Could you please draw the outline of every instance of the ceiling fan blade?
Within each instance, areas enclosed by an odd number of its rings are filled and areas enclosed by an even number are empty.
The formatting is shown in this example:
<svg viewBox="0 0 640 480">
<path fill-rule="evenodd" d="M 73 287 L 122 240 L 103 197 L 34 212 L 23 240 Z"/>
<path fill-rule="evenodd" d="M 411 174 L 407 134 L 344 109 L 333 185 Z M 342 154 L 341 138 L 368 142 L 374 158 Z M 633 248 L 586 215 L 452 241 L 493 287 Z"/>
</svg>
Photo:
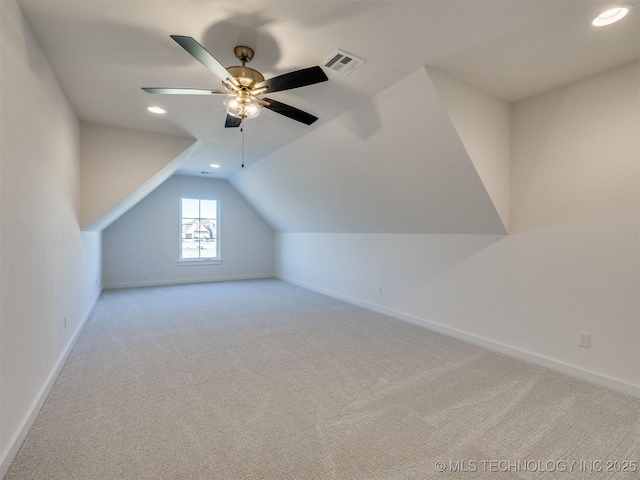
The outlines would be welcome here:
<svg viewBox="0 0 640 480">
<path fill-rule="evenodd" d="M 319 119 L 318 118 L 308 113 L 286 104 L 267 98 L 263 99 L 270 103 L 264 107 L 268 109 L 287 117 L 305 124 L 310 125 Z"/>
<path fill-rule="evenodd" d="M 227 114 L 227 116 L 225 122 L 225 128 L 232 128 L 239 127 L 243 119 L 235 117 L 231 115 Z"/>
<path fill-rule="evenodd" d="M 217 59 L 192 37 L 175 35 L 171 35 L 171 38 L 177 42 L 181 46 L 197 60 L 222 80 L 232 83 L 234 85 L 239 86 L 237 81 Z"/>
<path fill-rule="evenodd" d="M 229 95 L 229 92 L 221 91 L 215 91 L 203 89 L 179 88 L 142 88 L 145 92 L 156 94 L 162 94 L 185 95 Z"/>
<path fill-rule="evenodd" d="M 257 88 L 267 87 L 266 91 L 270 93 L 280 91 L 302 87 L 326 81 L 328 80 L 328 78 L 320 66 L 315 66 L 281 75 L 264 81 L 256 85 Z"/>
</svg>

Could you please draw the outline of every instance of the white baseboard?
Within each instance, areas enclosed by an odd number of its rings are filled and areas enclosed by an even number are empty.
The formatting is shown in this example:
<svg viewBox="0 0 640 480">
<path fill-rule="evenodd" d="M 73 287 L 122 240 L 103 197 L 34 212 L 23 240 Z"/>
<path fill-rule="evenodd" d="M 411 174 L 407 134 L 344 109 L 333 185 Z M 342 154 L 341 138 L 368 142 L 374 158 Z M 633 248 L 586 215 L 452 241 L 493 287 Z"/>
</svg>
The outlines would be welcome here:
<svg viewBox="0 0 640 480">
<path fill-rule="evenodd" d="M 496 352 L 522 360 L 605 387 L 640 398 L 640 387 L 568 364 L 482 337 L 439 324 L 431 321 L 362 300 L 275 273 L 275 278 L 336 298 L 355 305 L 359 306 L 402 320 L 425 327 L 431 330 L 475 344 Z"/>
<path fill-rule="evenodd" d="M 0 478 L 4 477 L 8 471 L 12 462 L 17 454 L 31 427 L 47 398 L 80 334 L 100 297 L 102 290 L 100 290 L 86 312 L 76 330 L 61 354 L 54 368 L 47 379 L 27 413 L 20 427 L 9 443 L 7 449 L 3 452 L 0 464 Z"/>
<path fill-rule="evenodd" d="M 166 286 L 184 284 L 205 283 L 226 281 L 249 280 L 274 278 L 273 274 L 251 274 L 247 275 L 223 276 L 206 278 L 184 279 L 149 281 L 110 283 L 104 285 L 104 289 L 110 289 L 133 288 L 159 286 Z"/>
</svg>

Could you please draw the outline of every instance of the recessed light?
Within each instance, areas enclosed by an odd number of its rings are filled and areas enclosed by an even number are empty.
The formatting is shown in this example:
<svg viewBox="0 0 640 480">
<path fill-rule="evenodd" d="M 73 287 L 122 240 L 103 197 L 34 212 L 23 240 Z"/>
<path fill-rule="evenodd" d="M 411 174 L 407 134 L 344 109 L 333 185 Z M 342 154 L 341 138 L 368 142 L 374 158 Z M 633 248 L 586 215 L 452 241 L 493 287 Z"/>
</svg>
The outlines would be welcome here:
<svg viewBox="0 0 640 480">
<path fill-rule="evenodd" d="M 164 109 L 159 107 L 153 106 L 149 107 L 147 107 L 147 110 L 150 112 L 158 114 L 166 114 L 167 112 L 168 111 Z"/>
<path fill-rule="evenodd" d="M 211 164 L 210 167 L 215 168 L 220 168 L 220 165 L 216 164 Z"/>
<path fill-rule="evenodd" d="M 620 20 L 626 16 L 630 12 L 631 5 L 619 5 L 619 6 L 612 8 L 602 12 L 591 21 L 592 26 L 606 26 L 614 23 Z"/>
</svg>

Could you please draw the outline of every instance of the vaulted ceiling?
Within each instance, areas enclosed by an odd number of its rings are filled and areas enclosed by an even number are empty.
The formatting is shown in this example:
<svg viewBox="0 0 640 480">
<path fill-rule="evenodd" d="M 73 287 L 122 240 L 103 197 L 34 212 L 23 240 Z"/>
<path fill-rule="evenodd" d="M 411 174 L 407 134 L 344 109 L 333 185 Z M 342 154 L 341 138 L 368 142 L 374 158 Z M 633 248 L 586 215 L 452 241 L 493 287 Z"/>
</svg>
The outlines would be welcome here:
<svg viewBox="0 0 640 480">
<path fill-rule="evenodd" d="M 274 98 L 314 114 L 320 118 L 311 128 L 267 111 L 246 126 L 246 157 L 249 165 L 326 123 L 425 66 L 434 67 L 507 101 L 516 101 L 638 58 L 639 13 L 610 29 L 593 29 L 588 20 L 611 1 L 539 1 L 535 0 L 461 1 L 209 1 L 21 0 L 20 4 L 74 108 L 82 120 L 193 138 L 204 141 L 202 152 L 192 160 L 205 166 L 214 161 L 223 165 L 216 175 L 227 178 L 239 170 L 240 132 L 223 128 L 225 112 L 219 97 L 153 96 L 139 89 L 146 86 L 167 86 L 220 89 L 220 81 L 169 38 L 170 33 L 195 37 L 225 65 L 236 65 L 232 47 L 243 43 L 254 48 L 257 54 L 250 65 L 269 77 L 320 63 L 338 48 L 367 59 L 367 63 L 347 77 L 328 70 L 329 82 L 274 94 Z M 145 108 L 153 103 L 164 107 L 170 112 L 162 118 L 149 114 Z"/>
<path fill-rule="evenodd" d="M 446 83 L 468 85 L 476 99 L 483 94 L 505 105 L 640 58 L 640 0 L 624 0 L 634 6 L 631 16 L 614 27 L 597 29 L 588 23 L 609 1 L 502 0 L 438 1 L 179 1 L 22 0 L 18 1 L 80 119 L 90 122 L 200 140 L 179 173 L 198 174 L 214 163 L 222 165 L 211 176 L 228 179 L 278 231 L 354 231 L 462 233 L 504 233 L 508 227 L 508 185 L 508 165 L 477 149 L 478 141 L 464 131 L 474 113 L 455 103 L 461 88 L 448 89 Z M 245 123 L 245 170 L 240 169 L 240 131 L 224 128 L 225 109 L 219 97 L 149 95 L 140 87 L 161 86 L 220 89 L 220 81 L 171 39 L 170 34 L 193 36 L 227 66 L 236 65 L 232 47 L 244 43 L 257 51 L 251 66 L 268 77 L 319 64 L 338 48 L 368 60 L 348 77 L 326 69 L 329 82 L 272 94 L 273 98 L 310 112 L 321 119 L 310 127 L 268 111 Z M 150 104 L 167 108 L 168 114 L 156 117 L 145 110 Z M 495 139 L 501 157 L 507 145 Z M 304 196 L 305 209 L 295 203 Z"/>
</svg>

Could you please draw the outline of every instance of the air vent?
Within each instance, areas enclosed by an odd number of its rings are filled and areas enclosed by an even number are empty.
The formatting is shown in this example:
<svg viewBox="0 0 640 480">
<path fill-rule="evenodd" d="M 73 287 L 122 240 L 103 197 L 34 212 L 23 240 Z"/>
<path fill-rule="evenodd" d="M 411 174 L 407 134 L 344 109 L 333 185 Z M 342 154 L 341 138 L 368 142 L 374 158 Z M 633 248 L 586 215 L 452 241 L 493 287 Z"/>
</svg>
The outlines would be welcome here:
<svg viewBox="0 0 640 480">
<path fill-rule="evenodd" d="M 347 75 L 367 61 L 341 50 L 337 50 L 329 56 L 323 63 L 325 67 L 338 72 L 343 75 Z"/>
<path fill-rule="evenodd" d="M 215 173 L 208 171 L 203 171 L 202 170 L 201 175 L 212 175 Z"/>
</svg>

